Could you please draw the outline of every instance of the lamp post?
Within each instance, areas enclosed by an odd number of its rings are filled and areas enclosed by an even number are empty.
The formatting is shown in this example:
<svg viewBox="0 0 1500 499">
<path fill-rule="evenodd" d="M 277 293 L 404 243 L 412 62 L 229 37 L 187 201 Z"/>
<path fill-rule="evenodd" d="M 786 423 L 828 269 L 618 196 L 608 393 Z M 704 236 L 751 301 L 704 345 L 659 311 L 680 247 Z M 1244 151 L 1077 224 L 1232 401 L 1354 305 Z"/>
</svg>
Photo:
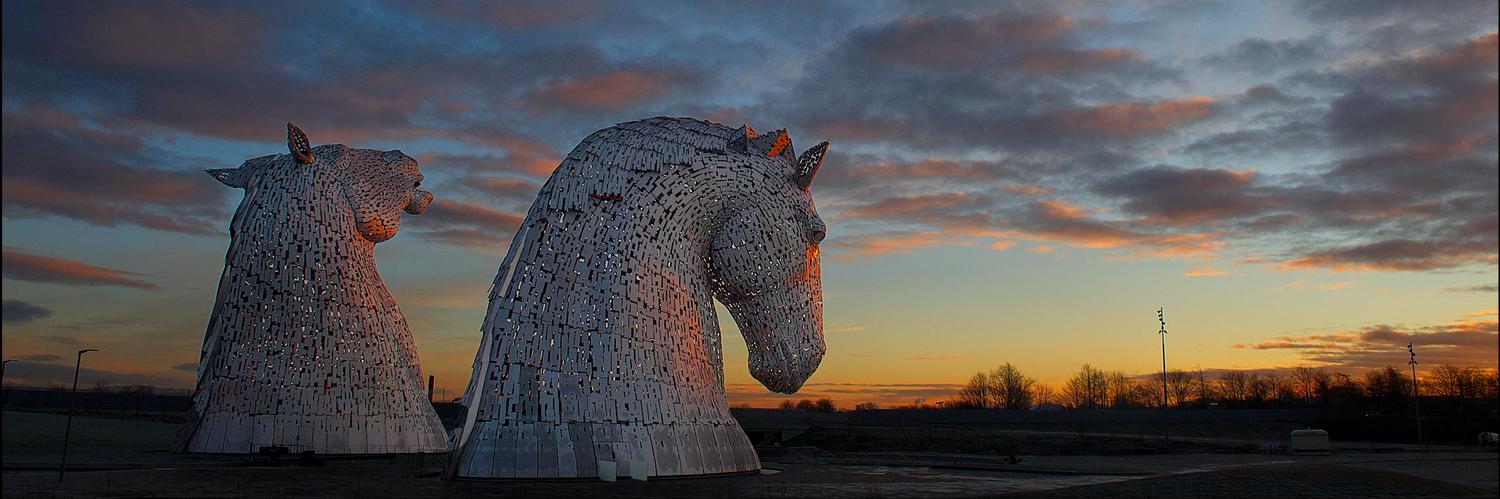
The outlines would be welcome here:
<svg viewBox="0 0 1500 499">
<path fill-rule="evenodd" d="M 10 363 L 18 361 L 13 359 L 11 360 L 3 360 L 3 362 L 0 362 L 0 407 L 3 407 L 4 400 L 3 399 L 3 383 L 5 367 Z"/>
<path fill-rule="evenodd" d="M 1160 325 L 1159 333 L 1161 340 L 1162 370 L 1162 384 L 1163 402 L 1162 411 L 1164 422 L 1164 435 L 1167 446 L 1170 446 L 1170 422 L 1167 411 L 1170 403 L 1168 392 L 1167 377 L 1167 367 L 1165 353 L 1165 338 L 1167 331 L 1165 327 L 1164 312 L 1164 307 L 1159 307 L 1158 312 L 1158 317 Z"/>
<path fill-rule="evenodd" d="M 75 365 L 75 374 L 68 409 L 62 453 L 59 469 L 58 482 L 62 482 L 66 468 L 66 464 L 71 428 L 71 423 L 76 403 L 76 397 L 79 374 L 81 367 L 81 359 L 84 353 L 99 351 L 96 349 L 82 349 L 77 352 L 77 359 Z"/>
<path fill-rule="evenodd" d="M 1426 444 L 1423 436 L 1421 415 L 1420 410 L 1420 400 L 1419 383 L 1415 369 L 1418 362 L 1415 359 L 1414 344 L 1409 341 L 1408 348 L 1410 356 L 1409 364 L 1411 365 L 1411 370 L 1413 378 L 1413 392 L 1415 413 L 1416 417 L 1418 442 L 1420 444 Z"/>
</svg>

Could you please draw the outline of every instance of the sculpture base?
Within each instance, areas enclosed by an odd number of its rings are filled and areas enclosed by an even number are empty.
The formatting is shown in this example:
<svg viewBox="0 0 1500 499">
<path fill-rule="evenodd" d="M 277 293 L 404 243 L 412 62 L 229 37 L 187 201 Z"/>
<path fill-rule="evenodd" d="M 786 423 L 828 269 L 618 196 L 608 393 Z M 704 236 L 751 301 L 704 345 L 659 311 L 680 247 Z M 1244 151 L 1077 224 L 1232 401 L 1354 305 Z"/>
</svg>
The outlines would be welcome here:
<svg viewBox="0 0 1500 499">
<path fill-rule="evenodd" d="M 377 416 L 331 416 L 253 415 L 225 413 L 209 413 L 193 424 L 198 425 L 189 439 L 181 445 L 180 452 L 207 454 L 256 454 L 263 447 L 281 447 L 294 454 L 311 451 L 321 455 L 361 455 L 442 453 L 447 451 L 446 434 L 436 417 L 388 418 Z"/>
<path fill-rule="evenodd" d="M 618 479 L 633 477 L 661 478 L 753 472 L 760 469 L 759 459 L 746 435 L 735 421 L 726 422 L 659 424 L 574 422 L 570 423 L 478 421 L 464 447 L 450 455 L 450 468 L 445 475 L 455 479 L 526 479 L 599 478 L 601 463 L 613 463 Z"/>
</svg>

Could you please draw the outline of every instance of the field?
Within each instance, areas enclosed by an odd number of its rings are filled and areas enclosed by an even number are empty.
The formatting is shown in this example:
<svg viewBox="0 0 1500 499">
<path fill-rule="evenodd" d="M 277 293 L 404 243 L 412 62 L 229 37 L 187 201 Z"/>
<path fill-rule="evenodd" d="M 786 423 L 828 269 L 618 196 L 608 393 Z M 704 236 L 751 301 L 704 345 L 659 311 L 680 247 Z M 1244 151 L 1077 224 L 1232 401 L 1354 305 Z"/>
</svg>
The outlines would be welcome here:
<svg viewBox="0 0 1500 499">
<path fill-rule="evenodd" d="M 1258 497 L 1495 497 L 1497 464 L 1494 451 L 1456 447 L 1420 453 L 1385 447 L 1382 452 L 1343 450 L 1328 456 L 1296 456 L 1232 442 L 1183 440 L 1165 449 L 1152 437 L 1122 434 L 1110 437 L 1057 431 L 943 427 L 907 427 L 813 428 L 762 455 L 766 470 L 762 474 L 643 482 L 551 481 L 446 481 L 438 478 L 443 456 L 407 456 L 355 461 L 327 461 L 315 466 L 250 461 L 246 458 L 175 455 L 168 452 L 176 427 L 166 415 L 121 420 L 127 413 L 105 413 L 75 418 L 69 472 L 60 484 L 57 471 L 63 417 L 57 414 L 5 411 L 3 424 L 4 497 L 13 497 L 551 497 L 709 497 L 742 498 L 820 497 L 1241 497 L 1251 491 Z"/>
</svg>

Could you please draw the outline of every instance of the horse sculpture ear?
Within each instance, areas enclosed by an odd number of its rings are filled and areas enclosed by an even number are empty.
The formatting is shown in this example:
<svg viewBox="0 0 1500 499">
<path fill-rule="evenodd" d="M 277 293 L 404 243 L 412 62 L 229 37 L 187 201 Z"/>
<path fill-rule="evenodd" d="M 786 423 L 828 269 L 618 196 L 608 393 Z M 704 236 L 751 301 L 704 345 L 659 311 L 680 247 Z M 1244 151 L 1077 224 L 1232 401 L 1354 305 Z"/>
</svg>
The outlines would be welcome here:
<svg viewBox="0 0 1500 499">
<path fill-rule="evenodd" d="M 314 157 L 311 150 L 310 142 L 305 133 L 298 127 L 289 121 L 287 124 L 287 142 L 289 150 L 297 163 L 304 164 L 309 164 L 314 162 Z"/>
<path fill-rule="evenodd" d="M 793 178 L 794 183 L 804 190 L 809 190 L 812 181 L 825 158 L 829 143 L 830 142 L 824 141 L 809 149 L 802 154 L 797 162 L 797 168 Z"/>
<path fill-rule="evenodd" d="M 210 176 L 227 186 L 234 188 L 244 188 L 247 184 L 246 174 L 239 168 L 227 168 L 223 169 L 209 169 L 204 171 Z"/>
<path fill-rule="evenodd" d="M 748 152 L 750 142 L 761 135 L 747 124 L 743 124 L 741 128 L 736 131 L 726 146 L 729 151 L 738 152 Z"/>
</svg>

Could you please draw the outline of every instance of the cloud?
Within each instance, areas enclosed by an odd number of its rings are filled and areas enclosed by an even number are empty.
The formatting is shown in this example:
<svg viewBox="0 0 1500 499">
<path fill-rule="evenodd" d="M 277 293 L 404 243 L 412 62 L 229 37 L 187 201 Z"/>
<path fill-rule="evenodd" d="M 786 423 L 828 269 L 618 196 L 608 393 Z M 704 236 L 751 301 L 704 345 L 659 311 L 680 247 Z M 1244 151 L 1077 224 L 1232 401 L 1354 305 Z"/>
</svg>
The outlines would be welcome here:
<svg viewBox="0 0 1500 499">
<path fill-rule="evenodd" d="M 138 279 L 146 274 L 96 266 L 76 261 L 36 254 L 5 247 L 3 254 L 3 274 L 5 278 L 33 282 L 73 286 L 119 286 L 150 290 L 160 289 L 157 285 Z"/>
<path fill-rule="evenodd" d="M 761 385 L 753 383 L 726 383 L 726 394 L 731 404 L 743 404 L 761 407 L 775 407 L 783 400 L 830 398 L 842 407 L 849 408 L 858 403 L 874 402 L 887 407 L 912 404 L 917 399 L 939 400 L 952 396 L 963 388 L 963 384 L 937 383 L 885 383 L 812 382 L 804 385 L 798 393 L 790 395 L 777 394 L 766 390 Z"/>
<path fill-rule="evenodd" d="M 27 323 L 46 318 L 52 314 L 52 310 L 20 300 L 7 299 L 3 301 L 3 314 L 0 314 L 4 323 L 9 324 L 18 325 Z"/>
<path fill-rule="evenodd" d="M 527 98 L 528 104 L 536 113 L 544 114 L 559 108 L 567 110 L 585 112 L 620 110 L 658 99 L 665 95 L 677 81 L 686 79 L 686 75 L 676 71 L 658 70 L 626 70 L 622 69 L 605 73 L 564 77 L 549 82 L 531 91 Z"/>
<path fill-rule="evenodd" d="M 1184 276 L 1191 277 L 1213 277 L 1217 276 L 1234 275 L 1230 272 L 1219 268 L 1211 267 L 1199 267 L 1195 266 L 1187 270 L 1184 274 Z"/>
<path fill-rule="evenodd" d="M 124 224 L 192 234 L 215 234 L 224 217 L 223 201 L 230 191 L 200 172 L 203 164 L 147 144 L 136 137 L 86 126 L 77 115 L 59 109 L 40 106 L 14 108 L 7 103 L 4 112 L 3 153 L 3 205 L 5 218 L 60 216 L 107 228 Z M 178 165 L 164 170 L 161 165 Z"/>
<path fill-rule="evenodd" d="M 1426 365 L 1447 364 L 1465 366 L 1495 367 L 1500 341 L 1500 326 L 1494 318 L 1466 318 L 1443 324 L 1411 328 L 1380 324 L 1354 330 L 1302 335 L 1286 335 L 1273 340 L 1250 344 L 1236 344 L 1234 348 L 1262 350 L 1294 350 L 1305 361 L 1321 365 L 1368 368 L 1405 364 L 1408 359 L 1406 344 L 1411 343 L 1416 345 L 1419 361 Z"/>
<path fill-rule="evenodd" d="M 51 354 L 33 354 L 31 355 L 22 355 L 15 358 L 19 360 L 37 362 L 54 362 L 63 359 L 60 356 Z"/>
<path fill-rule="evenodd" d="M 1494 284 L 1479 284 L 1477 285 L 1451 287 L 1443 288 L 1442 291 L 1446 293 L 1495 293 L 1500 290 L 1500 285 Z"/>
<path fill-rule="evenodd" d="M 434 201 L 422 215 L 408 219 L 413 232 L 418 236 L 447 244 L 484 249 L 497 249 L 519 228 L 524 219 L 521 215 L 499 210 L 482 205 L 442 199 Z"/>
<path fill-rule="evenodd" d="M 1464 242 L 1456 245 L 1452 242 L 1403 239 L 1392 239 L 1352 246 L 1317 250 L 1279 265 L 1276 268 L 1294 269 L 1305 268 L 1327 268 L 1337 271 L 1367 271 L 1372 270 L 1395 271 L 1424 271 L 1457 266 L 1472 263 L 1493 263 L 1494 247 L 1482 241 Z"/>
<path fill-rule="evenodd" d="M 24 360 L 8 365 L 5 373 L 7 382 L 33 386 L 45 386 L 70 383 L 74 375 L 75 367 L 72 363 L 58 364 L 45 361 Z M 100 369 L 88 367 L 89 358 L 84 358 L 84 365 L 78 372 L 80 385 L 93 385 L 97 380 L 116 385 L 145 385 L 161 387 L 180 387 L 191 383 L 192 381 L 146 373 Z M 71 357 L 61 360 L 73 360 Z"/>
<path fill-rule="evenodd" d="M 75 346 L 79 345 L 79 341 L 73 337 L 61 335 L 46 335 L 42 336 L 38 336 L 37 339 L 48 342 L 66 346 Z"/>
<path fill-rule="evenodd" d="M 1270 40 L 1262 38 L 1251 38 L 1242 40 L 1223 51 L 1202 58 L 1202 61 L 1214 67 L 1238 72 L 1246 75 L 1261 76 L 1304 69 L 1313 66 L 1326 57 L 1333 48 L 1325 37 L 1317 36 L 1307 38 L 1283 40 Z"/>
<path fill-rule="evenodd" d="M 181 363 L 171 366 L 171 369 L 176 370 L 183 371 L 196 372 L 198 368 L 198 362 L 186 362 L 185 363 Z"/>
<path fill-rule="evenodd" d="M 953 245 L 966 245 L 974 243 L 957 240 L 951 236 L 937 232 L 909 231 L 890 231 L 886 232 L 859 235 L 841 236 L 833 238 L 826 244 L 842 252 L 834 254 L 835 259 L 849 260 L 891 254 L 907 254 L 922 248 Z"/>
<path fill-rule="evenodd" d="M 1132 136 L 1162 131 L 1211 116 L 1215 111 L 1215 100 L 1207 95 L 1179 99 L 1172 99 L 1155 102 L 1142 101 L 1126 102 L 1062 110 L 1056 118 L 1063 127 L 1084 131 L 1101 132 L 1121 136 Z"/>
<path fill-rule="evenodd" d="M 1126 198 L 1125 202 L 1121 207 L 1124 211 L 1144 216 L 1151 223 L 1190 226 L 1208 221 L 1252 215 L 1280 203 L 1273 197 L 1252 192 L 1255 170 L 1236 171 L 1225 168 L 1215 169 L 1185 169 L 1159 166 L 1136 170 L 1101 182 L 1093 188 L 1098 193 Z"/>
<path fill-rule="evenodd" d="M 974 356 L 967 354 L 942 354 L 940 355 L 919 355 L 905 357 L 909 360 L 924 361 L 950 361 L 971 360 Z"/>
</svg>

